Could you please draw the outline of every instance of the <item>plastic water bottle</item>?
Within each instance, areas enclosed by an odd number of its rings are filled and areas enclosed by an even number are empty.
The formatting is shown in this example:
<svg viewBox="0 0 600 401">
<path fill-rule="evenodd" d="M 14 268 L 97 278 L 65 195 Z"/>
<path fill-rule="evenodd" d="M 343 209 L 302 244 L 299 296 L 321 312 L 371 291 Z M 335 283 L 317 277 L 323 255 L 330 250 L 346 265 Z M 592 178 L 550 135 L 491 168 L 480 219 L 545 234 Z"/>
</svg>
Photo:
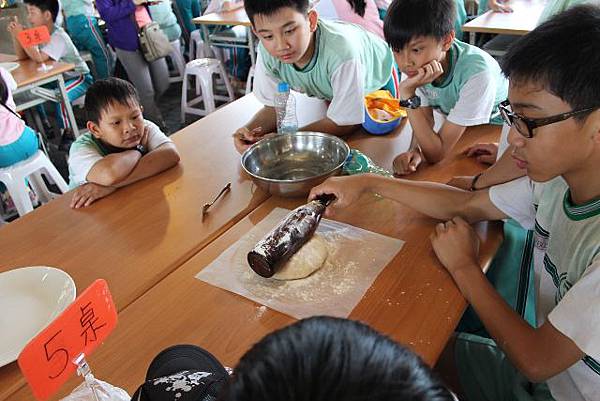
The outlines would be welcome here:
<svg viewBox="0 0 600 401">
<path fill-rule="evenodd" d="M 275 104 L 277 123 L 277 132 L 280 134 L 292 134 L 297 132 L 298 128 L 298 123 L 296 113 L 296 101 L 294 95 L 290 93 L 290 89 L 288 84 L 282 81 L 278 86 L 278 92 L 275 99 Z"/>
</svg>

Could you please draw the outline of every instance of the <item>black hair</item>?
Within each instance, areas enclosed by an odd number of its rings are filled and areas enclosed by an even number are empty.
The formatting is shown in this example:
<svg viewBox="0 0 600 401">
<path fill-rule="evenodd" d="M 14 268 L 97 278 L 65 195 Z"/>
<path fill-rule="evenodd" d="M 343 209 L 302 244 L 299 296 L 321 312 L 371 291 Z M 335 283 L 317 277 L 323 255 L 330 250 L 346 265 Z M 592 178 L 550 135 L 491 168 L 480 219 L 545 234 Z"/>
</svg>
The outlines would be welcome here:
<svg viewBox="0 0 600 401">
<path fill-rule="evenodd" d="M 600 69 L 600 6 L 581 5 L 556 15 L 536 28 L 513 44 L 501 61 L 503 72 L 510 79 L 511 85 L 515 83 L 536 83 L 568 104 L 575 110 L 591 107 L 600 107 L 600 80 L 598 76 Z M 589 113 L 576 116 L 576 120 L 583 121 Z"/>
<path fill-rule="evenodd" d="M 387 401 L 392 400 L 415 401 L 450 401 L 454 398 L 422 361 L 409 350 L 365 325 L 355 321 L 329 317 L 316 317 L 299 321 L 287 327 L 270 334 L 253 346 L 240 360 L 230 381 L 223 392 L 219 401 Z"/>
<path fill-rule="evenodd" d="M 244 7 L 248 17 L 252 24 L 254 24 L 254 19 L 255 15 L 260 14 L 266 16 L 270 16 L 276 13 L 283 8 L 289 7 L 294 9 L 301 14 L 307 14 L 309 7 L 309 0 L 244 0 Z"/>
<path fill-rule="evenodd" d="M 86 93 L 85 102 L 85 108 L 87 120 L 98 124 L 105 109 L 112 104 L 117 103 L 125 105 L 139 105 L 140 101 L 137 91 L 131 83 L 122 79 L 114 77 L 99 80 L 89 87 Z"/>
<path fill-rule="evenodd" d="M 58 0 L 24 0 L 25 3 L 29 5 L 34 6 L 38 8 L 43 12 L 48 11 L 51 13 L 54 23 L 57 18 L 59 10 L 59 5 Z"/>
<path fill-rule="evenodd" d="M 438 40 L 440 40 L 453 31 L 456 17 L 456 7 L 455 0 L 395 0 L 388 9 L 384 22 L 384 34 L 386 41 L 395 52 L 401 51 L 413 39 L 419 37 L 433 37 Z"/>
<path fill-rule="evenodd" d="M 347 1 L 351 6 L 355 13 L 362 17 L 364 17 L 366 5 L 366 1 L 364 0 L 347 0 Z"/>
</svg>

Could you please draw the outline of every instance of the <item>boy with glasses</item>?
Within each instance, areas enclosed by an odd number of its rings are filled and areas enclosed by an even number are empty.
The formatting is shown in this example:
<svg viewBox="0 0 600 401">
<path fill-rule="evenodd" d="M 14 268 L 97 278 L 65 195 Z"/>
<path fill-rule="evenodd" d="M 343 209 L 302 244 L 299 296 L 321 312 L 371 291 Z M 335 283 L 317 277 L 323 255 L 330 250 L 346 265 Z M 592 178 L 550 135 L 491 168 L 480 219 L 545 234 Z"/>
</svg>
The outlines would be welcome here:
<svg viewBox="0 0 600 401">
<path fill-rule="evenodd" d="M 511 127 L 509 140 L 514 149 L 512 155 L 517 165 L 526 171 L 533 183 L 530 188 L 512 181 L 483 191 L 470 192 L 433 183 L 420 183 L 368 175 L 333 178 L 311 191 L 310 199 L 325 193 L 336 195 L 337 201 L 327 208 L 328 215 L 356 201 L 362 192 L 374 192 L 447 222 L 438 225 L 431 237 L 433 249 L 467 300 L 474 308 L 494 340 L 460 334 L 450 343 L 438 367 L 448 375 L 448 381 L 470 400 L 524 400 L 591 401 L 600 393 L 600 237 L 600 82 L 597 77 L 600 66 L 600 7 L 580 5 L 553 18 L 522 38 L 511 48 L 503 61 L 503 71 L 509 79 L 509 103 L 503 106 L 503 116 Z M 478 263 L 478 237 L 467 222 L 504 219 L 511 216 L 523 226 L 535 229 L 533 257 L 536 283 L 537 327 L 530 326 L 505 303 L 486 279 Z"/>
</svg>

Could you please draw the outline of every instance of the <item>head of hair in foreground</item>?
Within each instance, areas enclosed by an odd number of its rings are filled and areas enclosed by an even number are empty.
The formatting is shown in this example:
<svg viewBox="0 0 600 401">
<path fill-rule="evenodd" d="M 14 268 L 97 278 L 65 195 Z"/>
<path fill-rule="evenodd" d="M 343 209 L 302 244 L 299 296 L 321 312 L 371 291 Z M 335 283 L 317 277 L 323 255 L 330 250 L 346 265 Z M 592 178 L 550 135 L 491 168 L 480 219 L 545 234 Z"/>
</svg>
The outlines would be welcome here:
<svg viewBox="0 0 600 401">
<path fill-rule="evenodd" d="M 139 107 L 140 103 L 138 94 L 134 86 L 128 81 L 115 77 L 111 77 L 106 79 L 96 81 L 86 92 L 85 105 L 86 115 L 88 120 L 98 124 L 101 119 L 103 114 L 108 108 L 114 104 L 119 104 L 127 106 Z"/>
<path fill-rule="evenodd" d="M 244 0 L 244 6 L 245 10 L 251 23 L 254 24 L 256 14 L 264 17 L 268 17 L 273 15 L 285 8 L 290 8 L 301 14 L 306 15 L 309 9 L 309 0 Z"/>
<path fill-rule="evenodd" d="M 395 0 L 388 9 L 384 22 L 384 34 L 386 41 L 394 52 L 400 52 L 413 40 L 419 38 L 430 38 L 440 42 L 446 37 L 454 31 L 454 24 L 456 16 L 456 7 L 455 0 Z"/>
<path fill-rule="evenodd" d="M 227 401 L 367 401 L 401 400 L 406 401 L 449 401 L 454 399 L 451 394 L 416 355 L 402 346 L 365 325 L 355 321 L 329 317 L 317 317 L 303 320 L 268 335 L 250 349 L 241 359 L 230 382 L 220 400 Z"/>
<path fill-rule="evenodd" d="M 504 73 L 510 80 L 511 86 L 536 85 L 559 98 L 572 107 L 573 110 L 600 106 L 600 6 L 582 5 L 570 9 L 553 17 L 519 40 L 512 46 L 502 60 L 501 65 Z M 576 121 L 582 122 L 590 113 L 575 116 Z"/>
</svg>

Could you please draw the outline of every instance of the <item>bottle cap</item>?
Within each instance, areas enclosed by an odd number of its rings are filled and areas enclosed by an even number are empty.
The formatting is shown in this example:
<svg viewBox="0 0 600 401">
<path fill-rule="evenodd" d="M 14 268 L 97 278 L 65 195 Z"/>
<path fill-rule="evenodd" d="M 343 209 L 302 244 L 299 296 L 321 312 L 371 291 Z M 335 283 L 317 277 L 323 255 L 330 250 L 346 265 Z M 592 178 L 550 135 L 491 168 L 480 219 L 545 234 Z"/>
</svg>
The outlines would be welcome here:
<svg viewBox="0 0 600 401">
<path fill-rule="evenodd" d="M 290 90 L 289 85 L 288 83 L 284 82 L 280 82 L 278 86 L 278 92 L 288 92 Z"/>
</svg>

